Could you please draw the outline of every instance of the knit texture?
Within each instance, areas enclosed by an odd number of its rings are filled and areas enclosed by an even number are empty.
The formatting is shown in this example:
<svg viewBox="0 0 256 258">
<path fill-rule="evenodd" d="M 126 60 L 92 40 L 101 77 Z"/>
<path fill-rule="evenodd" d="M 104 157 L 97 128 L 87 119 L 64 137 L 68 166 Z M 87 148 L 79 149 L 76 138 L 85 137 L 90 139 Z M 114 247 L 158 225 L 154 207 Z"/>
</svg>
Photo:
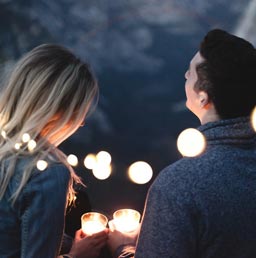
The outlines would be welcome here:
<svg viewBox="0 0 256 258">
<path fill-rule="evenodd" d="M 199 156 L 191 158 L 182 158 L 162 171 L 152 185 L 148 193 L 141 230 L 136 251 L 135 258 L 247 258 L 256 258 L 256 135 L 252 128 L 249 118 L 244 117 L 209 123 L 198 128 L 204 135 L 207 141 L 206 150 Z"/>
</svg>

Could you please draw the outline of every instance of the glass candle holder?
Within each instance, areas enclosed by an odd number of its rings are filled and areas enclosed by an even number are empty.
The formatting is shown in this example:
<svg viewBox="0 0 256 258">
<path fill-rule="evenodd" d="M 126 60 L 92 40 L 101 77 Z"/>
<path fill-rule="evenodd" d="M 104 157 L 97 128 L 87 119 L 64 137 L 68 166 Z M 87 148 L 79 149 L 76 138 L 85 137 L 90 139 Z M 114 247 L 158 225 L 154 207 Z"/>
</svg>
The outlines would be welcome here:
<svg viewBox="0 0 256 258">
<path fill-rule="evenodd" d="M 115 227 L 117 230 L 125 233 L 131 232 L 137 229 L 139 225 L 141 215 L 140 214 L 138 211 L 131 209 L 122 209 L 115 211 L 113 215 L 113 219 Z"/>
<path fill-rule="evenodd" d="M 108 221 L 108 220 L 106 216 L 100 213 L 94 212 L 90 212 L 83 214 L 81 217 L 81 225 L 83 232 L 87 235 L 91 235 L 98 232 L 102 231 L 106 228 Z"/>
</svg>

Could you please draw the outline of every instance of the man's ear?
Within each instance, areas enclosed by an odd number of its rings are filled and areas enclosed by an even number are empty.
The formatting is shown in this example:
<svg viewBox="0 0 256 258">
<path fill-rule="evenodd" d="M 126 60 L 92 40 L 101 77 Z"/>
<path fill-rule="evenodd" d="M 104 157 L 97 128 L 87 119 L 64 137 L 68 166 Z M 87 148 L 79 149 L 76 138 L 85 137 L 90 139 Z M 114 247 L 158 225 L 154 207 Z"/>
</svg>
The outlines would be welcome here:
<svg viewBox="0 0 256 258">
<path fill-rule="evenodd" d="M 208 103 L 209 105 L 209 99 L 208 95 L 205 91 L 201 91 L 197 94 L 199 94 L 199 104 L 201 108 L 203 108 L 207 106 Z"/>
</svg>

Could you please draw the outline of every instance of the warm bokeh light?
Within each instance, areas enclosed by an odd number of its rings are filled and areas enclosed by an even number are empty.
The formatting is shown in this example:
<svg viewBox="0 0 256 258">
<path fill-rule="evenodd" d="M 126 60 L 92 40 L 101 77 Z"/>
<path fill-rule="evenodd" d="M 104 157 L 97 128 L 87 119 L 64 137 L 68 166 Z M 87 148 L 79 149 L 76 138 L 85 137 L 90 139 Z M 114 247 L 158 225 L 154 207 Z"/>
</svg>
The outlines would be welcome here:
<svg viewBox="0 0 256 258">
<path fill-rule="evenodd" d="M 1 132 L 2 137 L 5 139 L 6 139 L 6 133 L 3 129 Z"/>
<path fill-rule="evenodd" d="M 194 157 L 202 153 L 204 150 L 206 146 L 206 142 L 204 137 L 202 133 L 196 129 L 192 128 L 188 128 L 181 132 L 177 140 L 177 146 L 180 153 L 184 156 L 190 157 Z"/>
<path fill-rule="evenodd" d="M 112 159 L 110 154 L 108 152 L 104 151 L 101 151 L 97 153 L 96 158 L 98 163 L 103 163 L 107 165 L 109 165 L 111 163 L 111 159 Z"/>
<path fill-rule="evenodd" d="M 109 165 L 102 163 L 96 163 L 92 170 L 93 175 L 98 179 L 100 180 L 104 180 L 108 178 L 111 174 L 112 170 L 111 165 Z"/>
<path fill-rule="evenodd" d="M 70 154 L 67 158 L 67 162 L 72 166 L 77 166 L 78 164 L 78 160 L 77 156 L 73 155 L 75 154 Z"/>
<path fill-rule="evenodd" d="M 28 150 L 31 152 L 34 150 L 37 144 L 36 145 L 36 141 L 32 140 L 29 140 L 28 144 L 27 147 L 28 145 Z"/>
<path fill-rule="evenodd" d="M 150 181 L 153 175 L 153 171 L 150 165 L 147 163 L 143 161 L 138 161 L 134 163 L 129 167 L 128 172 L 129 178 L 135 183 L 140 184 L 144 184 Z"/>
<path fill-rule="evenodd" d="M 256 131 L 256 107 L 255 107 L 252 113 L 251 118 L 252 125 L 255 131 Z"/>
<path fill-rule="evenodd" d="M 88 169 L 93 169 L 97 163 L 96 155 L 94 154 L 89 154 L 85 157 L 84 162 L 84 166 Z"/>
<path fill-rule="evenodd" d="M 37 163 L 37 169 L 41 171 L 45 170 L 47 168 L 48 164 L 45 160 L 38 160 Z"/>
<path fill-rule="evenodd" d="M 22 137 L 22 140 L 24 143 L 29 142 L 30 138 L 30 135 L 28 133 L 24 133 Z"/>
<path fill-rule="evenodd" d="M 16 143 L 14 146 L 15 149 L 18 150 L 20 149 L 22 144 L 20 143 Z"/>
</svg>

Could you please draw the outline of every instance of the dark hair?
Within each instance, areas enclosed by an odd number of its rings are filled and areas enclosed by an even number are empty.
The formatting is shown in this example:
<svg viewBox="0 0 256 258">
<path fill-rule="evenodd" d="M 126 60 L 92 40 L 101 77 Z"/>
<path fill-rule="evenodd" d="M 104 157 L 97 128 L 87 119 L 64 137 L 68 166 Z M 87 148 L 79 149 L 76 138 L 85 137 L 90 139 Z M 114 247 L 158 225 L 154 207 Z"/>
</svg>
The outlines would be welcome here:
<svg viewBox="0 0 256 258">
<path fill-rule="evenodd" d="M 197 66 L 198 81 L 195 86 L 195 90 L 202 90 L 206 92 L 213 103 L 219 116 L 224 119 L 250 115 L 256 103 L 256 51 L 253 45 L 246 40 L 230 34 L 225 31 L 219 29 L 215 29 L 208 32 L 201 43 L 200 48 L 200 54 L 206 60 Z"/>
</svg>

